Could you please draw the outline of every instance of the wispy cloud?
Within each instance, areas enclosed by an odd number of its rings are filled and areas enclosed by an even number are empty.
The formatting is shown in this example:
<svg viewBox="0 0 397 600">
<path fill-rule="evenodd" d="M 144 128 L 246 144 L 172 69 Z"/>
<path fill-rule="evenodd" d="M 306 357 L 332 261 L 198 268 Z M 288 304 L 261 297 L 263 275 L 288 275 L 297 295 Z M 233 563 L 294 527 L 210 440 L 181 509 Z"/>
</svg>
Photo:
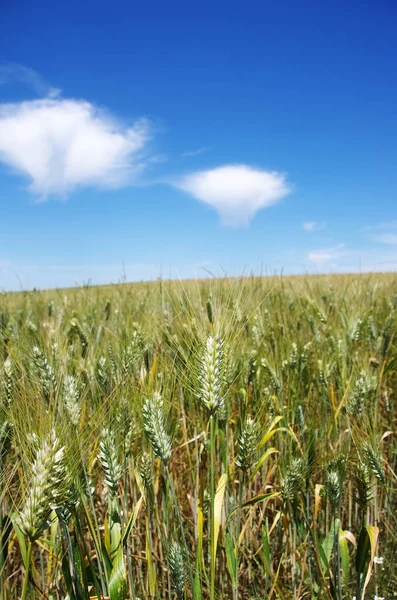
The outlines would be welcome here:
<svg viewBox="0 0 397 600">
<path fill-rule="evenodd" d="M 223 225 L 236 226 L 248 225 L 256 213 L 261 209 L 272 205 L 276 203 L 291 191 L 284 174 L 277 172 L 271 172 L 255 169 L 247 165 L 236 164 L 222 166 L 209 170 L 193 172 L 173 182 L 174 186 L 185 191 L 197 199 L 213 207 L 219 213 Z"/>
<path fill-rule="evenodd" d="M 396 230 L 397 228 L 397 220 L 392 220 L 390 221 L 384 222 L 364 227 L 363 229 L 364 231 L 389 230 Z"/>
<path fill-rule="evenodd" d="M 384 244 L 393 245 L 397 245 L 397 234 L 387 233 L 383 233 L 378 235 L 373 235 L 371 239 L 376 242 Z"/>
<path fill-rule="evenodd" d="M 193 150 L 186 151 L 182 153 L 182 157 L 186 158 L 190 157 L 194 157 L 202 154 L 208 151 L 208 148 L 203 147 L 201 148 L 200 148 Z"/>
<path fill-rule="evenodd" d="M 107 113 L 89 102 L 82 100 L 65 99 L 58 97 L 34 100 L 11 104 L 0 104 L 0 161 L 14 170 L 28 177 L 31 181 L 29 189 L 43 199 L 52 194 L 64 195 L 69 193 L 79 186 L 90 186 L 110 188 L 117 188 L 130 183 L 145 166 L 145 162 L 143 152 L 150 140 L 150 123 L 146 120 L 138 120 L 130 128 L 119 123 Z"/>
<path fill-rule="evenodd" d="M 324 228 L 326 223 L 322 222 L 312 221 L 307 221 L 302 223 L 302 227 L 305 231 L 310 232 L 312 232 L 320 230 Z"/>
<path fill-rule="evenodd" d="M 317 250 L 310 252 L 307 257 L 309 261 L 321 264 L 329 262 L 329 261 L 338 259 L 342 257 L 346 254 L 344 250 L 346 245 L 342 243 L 337 245 L 330 247 Z"/>
<path fill-rule="evenodd" d="M 19 64 L 5 61 L 0 61 L 0 85 L 16 82 L 23 83 L 34 91 L 38 96 L 47 97 L 55 97 L 59 95 L 60 90 L 51 86 L 39 73 L 32 69 Z"/>
</svg>

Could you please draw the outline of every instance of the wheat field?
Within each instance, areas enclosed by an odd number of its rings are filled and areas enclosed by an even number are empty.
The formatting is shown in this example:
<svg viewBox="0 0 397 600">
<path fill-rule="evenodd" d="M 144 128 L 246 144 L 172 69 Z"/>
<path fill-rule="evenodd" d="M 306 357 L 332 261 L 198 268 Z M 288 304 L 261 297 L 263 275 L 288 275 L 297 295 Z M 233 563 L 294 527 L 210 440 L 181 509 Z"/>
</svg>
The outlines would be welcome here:
<svg viewBox="0 0 397 600">
<path fill-rule="evenodd" d="M 391 274 L 221 279 L 91 287 L 42 292 L 2 294 L 0 307 L 1 377 L 1 426 L 0 600 L 25 599 L 178 599 L 352 599 L 397 597 L 397 451 L 396 432 L 397 346 L 395 338 L 397 319 L 397 276 Z"/>
</svg>

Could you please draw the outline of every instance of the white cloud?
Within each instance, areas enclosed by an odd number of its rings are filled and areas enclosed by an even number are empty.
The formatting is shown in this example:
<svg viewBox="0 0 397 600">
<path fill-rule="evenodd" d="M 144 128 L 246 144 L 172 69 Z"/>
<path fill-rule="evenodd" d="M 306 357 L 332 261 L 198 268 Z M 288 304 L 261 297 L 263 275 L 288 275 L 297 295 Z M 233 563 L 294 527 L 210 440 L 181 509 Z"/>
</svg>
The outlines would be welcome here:
<svg viewBox="0 0 397 600">
<path fill-rule="evenodd" d="M 0 162 L 31 179 L 29 189 L 43 198 L 51 194 L 66 195 L 79 186 L 92 186 L 110 188 L 116 188 L 129 183 L 144 166 L 143 151 L 149 140 L 149 123 L 145 120 L 139 120 L 131 127 L 124 127 L 88 101 L 48 97 L 44 99 L 28 101 L 15 104 L 0 104 Z"/>
<path fill-rule="evenodd" d="M 226 225 L 239 226 L 248 225 L 258 210 L 274 204 L 289 193 L 290 189 L 286 181 L 285 175 L 281 173 L 258 170 L 246 165 L 238 164 L 236 165 L 225 165 L 210 170 L 193 172 L 172 183 L 178 188 L 187 192 L 197 199 L 213 207 L 219 213 L 222 223 Z"/>
<path fill-rule="evenodd" d="M 302 227 L 305 231 L 310 232 L 317 231 L 324 228 L 325 224 L 326 223 L 320 222 L 312 221 L 302 222 Z"/>
<path fill-rule="evenodd" d="M 397 245 L 397 234 L 384 233 L 382 234 L 372 236 L 372 240 L 383 244 L 393 245 Z"/>
<path fill-rule="evenodd" d="M 344 250 L 345 246 L 344 244 L 338 244 L 338 245 L 331 247 L 313 251 L 308 254 L 308 260 L 320 264 L 324 263 L 343 257 L 345 254 Z"/>
</svg>

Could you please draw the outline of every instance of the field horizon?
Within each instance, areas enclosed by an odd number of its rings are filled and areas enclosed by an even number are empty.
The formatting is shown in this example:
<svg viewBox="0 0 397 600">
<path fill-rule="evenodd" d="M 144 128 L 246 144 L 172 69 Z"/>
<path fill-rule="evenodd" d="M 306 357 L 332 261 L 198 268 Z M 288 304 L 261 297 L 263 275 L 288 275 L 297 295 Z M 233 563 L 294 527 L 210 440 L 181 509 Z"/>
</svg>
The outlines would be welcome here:
<svg viewBox="0 0 397 600">
<path fill-rule="evenodd" d="M 397 272 L 389 270 L 381 271 L 373 271 L 369 270 L 360 272 L 330 272 L 306 273 L 296 273 L 284 274 L 283 272 L 270 274 L 241 274 L 231 275 L 225 274 L 221 276 L 209 274 L 208 276 L 198 277 L 172 277 L 166 278 L 159 276 L 157 278 L 111 282 L 107 283 L 76 282 L 74 286 L 61 286 L 7 290 L 1 290 L 1 295 L 13 294 L 38 293 L 46 293 L 77 290 L 81 288 L 100 289 L 112 288 L 120 286 L 124 286 L 155 285 L 162 281 L 165 284 L 203 283 L 204 284 L 213 281 L 246 281 L 263 279 L 267 281 L 274 280 L 275 282 L 283 280 L 322 279 L 330 278 L 333 279 L 346 279 L 372 277 L 397 277 Z"/>
</svg>

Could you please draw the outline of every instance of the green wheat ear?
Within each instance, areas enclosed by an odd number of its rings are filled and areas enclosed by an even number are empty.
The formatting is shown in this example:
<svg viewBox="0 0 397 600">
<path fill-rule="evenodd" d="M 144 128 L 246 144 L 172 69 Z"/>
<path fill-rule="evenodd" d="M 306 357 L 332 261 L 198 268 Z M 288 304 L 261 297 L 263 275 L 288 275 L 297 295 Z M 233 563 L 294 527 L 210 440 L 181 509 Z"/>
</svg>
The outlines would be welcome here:
<svg viewBox="0 0 397 600">
<path fill-rule="evenodd" d="M 117 496 L 118 487 L 122 474 L 122 468 L 118 459 L 118 455 L 112 432 L 109 429 L 105 428 L 102 432 L 99 450 L 99 458 L 102 465 L 105 477 L 105 483 L 109 489 L 110 493 L 114 496 Z"/>
<path fill-rule="evenodd" d="M 219 335 L 214 337 L 210 336 L 207 339 L 201 361 L 199 376 L 200 388 L 200 397 L 202 401 L 211 414 L 217 413 L 223 405 L 224 400 L 221 394 L 221 386 L 223 378 L 223 340 Z"/>
<path fill-rule="evenodd" d="M 355 478 L 357 490 L 357 500 L 361 507 L 365 508 L 372 498 L 371 473 L 370 469 L 368 467 L 367 463 L 360 462 L 357 466 L 355 472 Z"/>
<path fill-rule="evenodd" d="M 155 393 L 152 398 L 146 400 L 143 406 L 142 412 L 143 420 L 143 427 L 151 445 L 154 453 L 164 464 L 168 463 L 172 453 L 172 447 L 170 437 L 166 431 L 163 412 L 163 404 L 160 394 Z"/>
<path fill-rule="evenodd" d="M 327 495 L 331 504 L 334 509 L 338 506 L 341 496 L 341 480 L 339 472 L 336 470 L 330 469 L 327 473 L 326 483 L 326 487 Z"/>
<path fill-rule="evenodd" d="M 236 465 L 244 472 L 249 470 L 254 462 L 258 437 L 258 432 L 256 424 L 252 418 L 248 418 L 246 423 L 240 435 L 238 442 L 238 450 L 237 454 Z"/>
<path fill-rule="evenodd" d="M 143 452 L 140 461 L 140 471 L 141 478 L 145 488 L 146 496 L 149 501 L 152 499 L 153 493 L 153 463 L 152 456 L 147 452 Z"/>
<path fill-rule="evenodd" d="M 5 394 L 6 400 L 8 405 L 10 405 L 12 401 L 13 396 L 14 382 L 14 367 L 13 362 L 9 356 L 8 356 L 4 363 L 4 375 L 5 383 L 4 381 Z"/>
<path fill-rule="evenodd" d="M 304 480 L 304 475 L 303 468 L 304 466 L 302 458 L 293 459 L 288 467 L 285 477 L 281 480 L 281 495 L 284 501 L 293 500 L 301 488 L 303 484 Z"/>
<path fill-rule="evenodd" d="M 386 478 L 380 455 L 377 452 L 368 442 L 364 446 L 364 452 L 366 460 L 367 465 L 370 470 L 379 483 L 384 486 L 386 485 Z"/>
<path fill-rule="evenodd" d="M 35 368 L 42 387 L 44 397 L 47 402 L 49 402 L 52 391 L 54 394 L 57 390 L 57 383 L 55 375 L 53 370 L 45 354 L 38 346 L 33 346 L 33 364 Z"/>
<path fill-rule="evenodd" d="M 181 549 L 178 543 L 173 542 L 171 546 L 169 551 L 169 555 L 168 559 L 172 577 L 172 586 L 178 600 L 183 600 L 184 596 L 186 576 L 186 572 L 185 567 L 183 554 Z"/>
</svg>

